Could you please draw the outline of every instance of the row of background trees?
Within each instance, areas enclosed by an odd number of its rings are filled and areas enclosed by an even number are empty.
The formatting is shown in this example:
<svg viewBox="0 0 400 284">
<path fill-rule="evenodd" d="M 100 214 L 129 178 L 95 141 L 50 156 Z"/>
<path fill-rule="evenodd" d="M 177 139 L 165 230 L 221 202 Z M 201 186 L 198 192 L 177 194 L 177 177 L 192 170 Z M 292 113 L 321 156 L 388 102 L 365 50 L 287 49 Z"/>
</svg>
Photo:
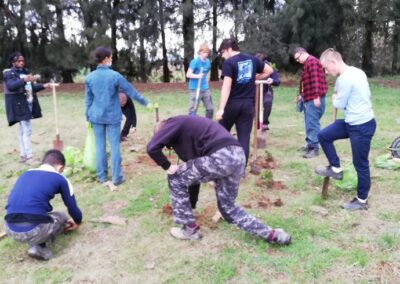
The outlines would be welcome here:
<svg viewBox="0 0 400 284">
<path fill-rule="evenodd" d="M 109 46 L 113 52 L 113 68 L 132 79 L 147 82 L 150 75 L 157 70 L 161 81 L 166 82 L 173 80 L 174 69 L 187 68 L 189 62 L 195 55 L 195 41 L 207 40 L 212 48 L 211 58 L 212 62 L 211 80 L 218 80 L 218 70 L 220 63 L 216 50 L 220 41 L 229 34 L 239 39 L 241 50 L 251 53 L 260 52 L 267 53 L 280 70 L 295 71 L 299 68 L 290 55 L 294 46 L 303 46 L 311 53 L 318 56 L 325 48 L 334 47 L 342 53 L 346 61 L 365 70 L 369 76 L 380 74 L 398 74 L 400 70 L 399 58 L 400 12 L 400 0 L 282 0 L 180 0 L 137 0 L 133 1 L 111 0 L 0 0 L 0 67 L 7 68 L 8 56 L 12 51 L 19 50 L 25 55 L 28 64 L 47 78 L 56 76 L 64 82 L 73 82 L 74 74 L 84 68 L 94 68 L 90 53 L 98 46 Z"/>
</svg>

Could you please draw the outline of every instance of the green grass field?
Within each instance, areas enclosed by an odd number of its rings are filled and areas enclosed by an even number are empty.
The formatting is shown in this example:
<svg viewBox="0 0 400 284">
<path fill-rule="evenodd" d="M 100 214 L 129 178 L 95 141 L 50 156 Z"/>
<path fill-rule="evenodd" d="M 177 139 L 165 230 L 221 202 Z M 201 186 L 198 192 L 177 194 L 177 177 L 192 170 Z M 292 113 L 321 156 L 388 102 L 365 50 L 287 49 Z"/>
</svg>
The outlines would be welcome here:
<svg viewBox="0 0 400 284">
<path fill-rule="evenodd" d="M 207 219 L 216 207 L 214 190 L 211 183 L 202 186 L 197 212 L 204 219 L 202 230 L 205 236 L 201 242 L 188 242 L 175 240 L 169 234 L 169 228 L 173 225 L 171 216 L 163 212 L 163 206 L 169 202 L 165 171 L 149 163 L 144 149 L 151 135 L 156 115 L 137 104 L 138 130 L 122 148 L 124 173 L 127 180 L 116 192 L 108 191 L 92 179 L 78 175 L 71 177 L 76 197 L 84 215 L 84 222 L 77 231 L 59 237 L 51 246 L 56 256 L 48 262 L 35 261 L 26 255 L 26 245 L 17 243 L 6 237 L 0 240 L 0 283 L 398 283 L 400 276 L 400 186 L 400 172 L 378 169 L 373 166 L 376 157 L 389 152 L 387 148 L 395 137 L 400 135 L 399 90 L 372 85 L 373 103 L 378 126 L 370 154 L 372 180 L 369 211 L 351 213 L 343 211 L 338 205 L 354 197 L 355 192 L 338 190 L 332 181 L 328 199 L 324 200 L 320 197 L 322 181 L 313 171 L 317 165 L 326 165 L 324 154 L 312 160 L 305 160 L 297 150 L 304 142 L 303 116 L 295 112 L 294 97 L 297 89 L 282 87 L 276 88 L 270 129 L 267 133 L 267 149 L 277 164 L 277 168 L 272 170 L 273 179 L 284 183 L 287 189 L 271 189 L 257 185 L 258 177 L 250 174 L 241 183 L 238 204 L 246 205 L 248 211 L 272 227 L 281 227 L 293 235 L 293 244 L 287 247 L 270 245 L 224 222 L 214 225 Z M 0 215 L 4 216 L 7 196 L 19 174 L 28 168 L 18 163 L 17 126 L 7 127 L 3 102 L 0 107 L 1 122 L 0 159 Z M 66 146 L 73 146 L 83 150 L 86 134 L 83 93 L 71 94 L 64 93 L 59 96 L 61 138 Z M 33 149 L 39 158 L 51 147 L 55 136 L 51 96 L 40 97 L 44 117 L 33 121 Z M 187 113 L 188 95 L 184 92 L 156 94 L 143 92 L 150 101 L 159 103 L 162 118 Z M 336 145 L 343 164 L 352 163 L 349 141 L 340 141 Z M 98 223 L 93 220 L 106 215 L 119 216 L 129 220 L 126 226 Z M 283 206 L 256 206 L 259 197 L 273 201 L 281 198 Z M 332 106 L 327 99 L 327 110 L 322 122 L 323 127 L 332 120 Z M 59 196 L 52 201 L 56 210 L 66 211 Z M 214 105 L 218 106 L 219 90 L 213 90 Z M 128 146 L 139 147 L 139 152 L 131 153 Z M 319 206 L 327 210 L 323 214 L 318 210 Z M 266 156 L 265 150 L 259 150 L 259 155 Z"/>
</svg>

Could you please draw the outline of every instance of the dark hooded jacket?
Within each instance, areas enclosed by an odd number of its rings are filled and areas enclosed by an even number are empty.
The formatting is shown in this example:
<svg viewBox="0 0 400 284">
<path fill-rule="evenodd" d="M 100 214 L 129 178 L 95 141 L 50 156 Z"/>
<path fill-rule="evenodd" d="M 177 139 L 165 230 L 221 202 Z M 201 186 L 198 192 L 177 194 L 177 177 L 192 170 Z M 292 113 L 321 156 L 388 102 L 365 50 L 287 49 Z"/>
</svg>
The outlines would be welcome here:
<svg viewBox="0 0 400 284">
<path fill-rule="evenodd" d="M 42 117 L 41 109 L 39 103 L 36 93 L 44 89 L 43 84 L 36 84 L 32 83 L 33 98 L 32 107 L 32 112 L 29 108 L 28 103 L 25 92 L 25 81 L 19 76 L 22 74 L 29 74 L 25 68 L 19 69 L 12 67 L 13 68 L 3 70 L 3 83 L 4 87 L 5 101 L 6 113 L 9 126 L 11 126 L 21 121 Z"/>
</svg>

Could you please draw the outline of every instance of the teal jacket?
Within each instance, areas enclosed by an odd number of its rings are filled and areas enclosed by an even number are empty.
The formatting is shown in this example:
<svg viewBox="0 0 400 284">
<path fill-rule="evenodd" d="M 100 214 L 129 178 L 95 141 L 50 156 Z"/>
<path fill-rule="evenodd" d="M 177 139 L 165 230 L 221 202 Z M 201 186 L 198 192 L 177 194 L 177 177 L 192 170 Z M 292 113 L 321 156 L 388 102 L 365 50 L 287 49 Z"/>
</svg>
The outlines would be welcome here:
<svg viewBox="0 0 400 284">
<path fill-rule="evenodd" d="M 86 112 L 85 112 L 87 121 L 98 124 L 116 124 L 121 122 L 122 114 L 118 94 L 120 90 L 136 101 L 144 106 L 147 106 L 148 102 L 144 97 L 140 95 L 134 87 L 119 73 L 111 69 L 105 65 L 98 65 L 97 69 L 93 71 L 86 77 L 85 84 L 85 100 Z"/>
</svg>

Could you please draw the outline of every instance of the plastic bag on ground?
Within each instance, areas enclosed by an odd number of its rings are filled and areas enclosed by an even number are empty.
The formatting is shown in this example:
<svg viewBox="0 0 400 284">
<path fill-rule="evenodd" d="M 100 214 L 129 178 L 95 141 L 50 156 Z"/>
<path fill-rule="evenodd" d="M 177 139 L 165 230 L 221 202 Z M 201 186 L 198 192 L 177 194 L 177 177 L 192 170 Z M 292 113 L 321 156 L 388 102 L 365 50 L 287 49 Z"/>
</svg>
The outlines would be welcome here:
<svg viewBox="0 0 400 284">
<path fill-rule="evenodd" d="M 357 174 L 352 164 L 349 164 L 343 167 L 343 179 L 341 180 L 337 180 L 336 183 L 336 187 L 343 190 L 349 190 L 347 191 L 353 190 L 357 188 Z"/>
<path fill-rule="evenodd" d="M 390 154 L 385 154 L 377 157 L 375 161 L 375 167 L 385 169 L 396 170 L 400 170 L 400 162 L 394 160 Z"/>
</svg>

